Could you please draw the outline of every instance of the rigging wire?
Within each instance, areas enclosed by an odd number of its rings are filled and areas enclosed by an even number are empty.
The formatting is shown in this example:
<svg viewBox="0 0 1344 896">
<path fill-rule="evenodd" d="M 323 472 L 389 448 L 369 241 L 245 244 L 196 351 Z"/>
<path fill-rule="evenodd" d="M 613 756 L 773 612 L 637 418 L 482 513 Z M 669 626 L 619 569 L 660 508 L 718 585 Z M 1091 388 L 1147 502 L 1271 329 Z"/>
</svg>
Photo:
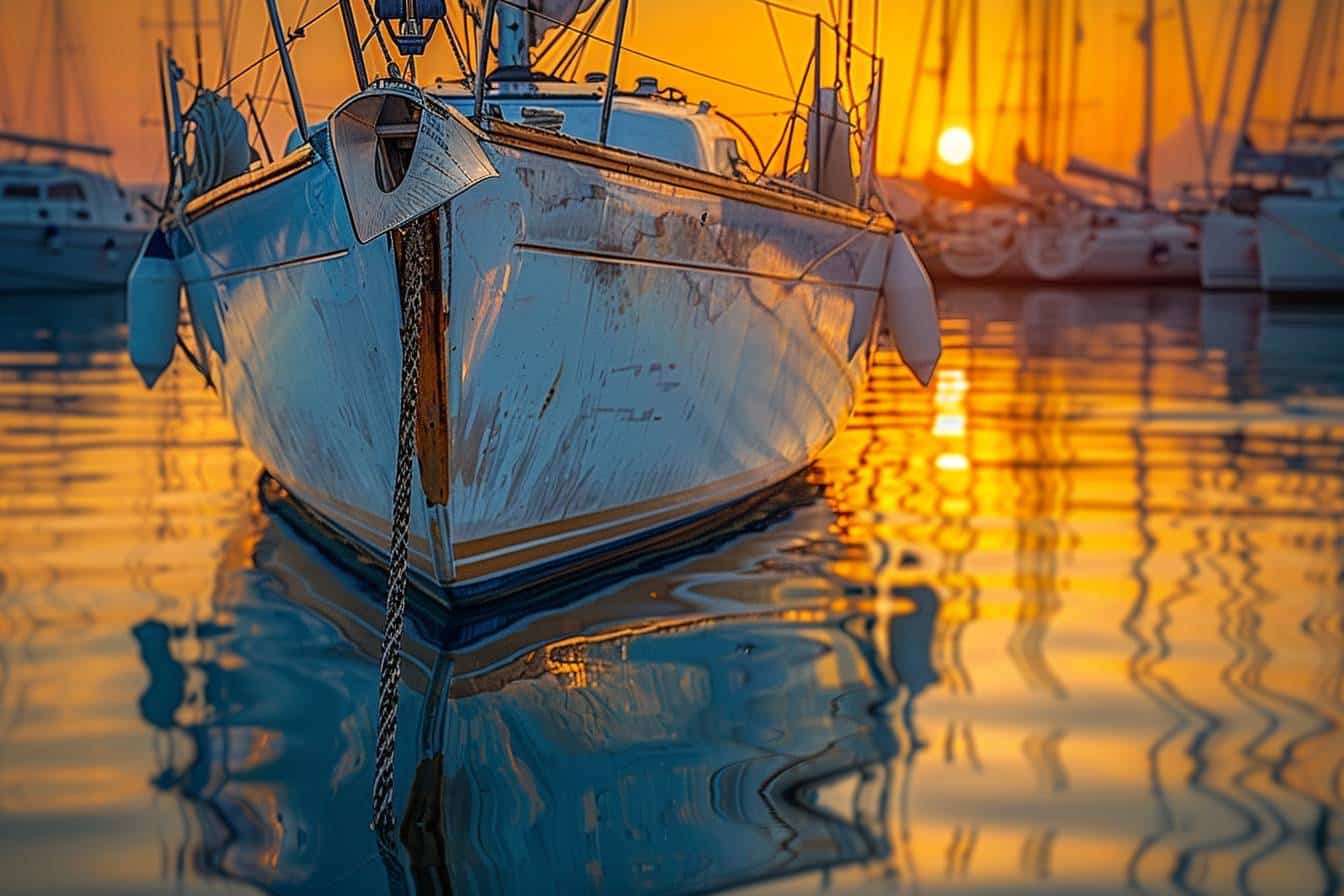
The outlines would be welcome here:
<svg viewBox="0 0 1344 896">
<path fill-rule="evenodd" d="M 234 51 L 241 23 L 242 0 L 231 0 L 228 6 L 227 13 L 221 13 L 228 25 L 221 24 L 221 37 L 222 43 L 220 65 L 216 80 L 222 83 L 231 66 Z"/>
<path fill-rule="evenodd" d="M 710 81 L 783 102 L 790 103 L 794 101 L 792 97 L 692 68 L 624 45 L 622 52 Z M 532 15 L 572 31 L 582 31 L 567 23 L 543 13 L 532 11 Z M 590 33 L 589 39 L 609 47 L 615 46 L 613 41 Z M 523 5 L 513 0 L 498 0 L 503 4 L 522 9 Z"/>
<path fill-rule="evenodd" d="M 845 61 L 846 83 L 850 86 L 851 100 L 854 100 L 852 88 L 853 82 L 853 71 L 852 66 L 853 56 L 854 0 L 848 0 L 846 12 L 846 33 L 844 63 Z"/>
<path fill-rule="evenodd" d="M 809 77 L 816 62 L 814 53 L 809 58 L 808 64 L 799 80 L 799 86 L 794 100 L 792 109 L 788 112 L 789 120 L 785 127 L 781 131 L 780 139 L 763 165 L 763 171 L 767 172 L 782 147 L 784 148 L 783 173 L 787 175 L 790 151 L 796 122 L 798 118 L 798 110 L 802 102 L 802 96 L 808 83 Z"/>
<path fill-rule="evenodd" d="M 260 114 L 260 121 L 263 125 L 275 100 L 279 89 L 279 82 L 283 74 L 283 67 L 277 67 L 267 94 L 265 98 L 265 103 Z M 311 0 L 304 0 L 297 17 L 300 21 L 308 10 Z M 303 29 L 297 29 L 288 33 L 291 39 L 287 40 L 287 44 L 292 43 L 295 38 L 293 36 Z"/>
<path fill-rule="evenodd" d="M 310 18 L 302 22 L 292 30 L 286 40 L 287 46 L 295 42 L 307 28 L 339 7 L 339 0 L 335 0 Z M 215 88 L 216 93 L 223 90 L 241 77 L 262 65 L 271 57 L 279 53 L 278 48 L 273 48 L 222 83 Z M 265 45 L 270 45 L 268 40 Z"/>
<path fill-rule="evenodd" d="M 371 36 L 376 38 L 382 54 L 388 72 L 394 64 L 394 61 L 388 48 L 375 12 L 370 0 L 363 0 L 366 11 L 372 23 Z M 363 44 L 367 45 L 368 37 Z"/>
<path fill-rule="evenodd" d="M 1333 99 L 1337 83 L 1337 67 L 1341 51 L 1341 39 L 1344 35 L 1344 4 L 1337 3 L 1334 8 L 1334 21 L 1333 34 L 1330 42 L 1333 48 L 1329 56 L 1329 64 L 1327 74 L 1327 89 L 1324 104 L 1327 109 L 1335 108 L 1333 104 Z"/>
<path fill-rule="evenodd" d="M 1212 198 L 1212 173 L 1213 159 L 1210 151 L 1203 110 L 1203 99 L 1198 77 L 1197 62 L 1188 4 L 1186 0 L 1177 0 L 1187 65 L 1187 74 L 1189 79 L 1198 146 L 1203 164 L 1203 178 L 1207 194 Z"/>
<path fill-rule="evenodd" d="M 584 27 L 580 30 L 580 34 L 565 51 L 552 71 L 554 77 L 564 79 L 570 76 L 577 69 L 583 54 L 586 50 L 590 35 L 596 30 L 609 7 L 611 0 L 603 0 L 602 4 Z M 568 32 L 562 30 L 556 36 L 557 40 Z"/>
<path fill-rule="evenodd" d="M 1230 109 L 1231 92 L 1234 78 L 1236 60 L 1242 38 L 1244 22 L 1251 0 L 1240 0 L 1233 25 L 1231 44 L 1229 49 L 1221 93 L 1212 131 L 1211 144 L 1211 155 L 1216 159 L 1219 146 L 1222 140 L 1226 119 Z"/>
<path fill-rule="evenodd" d="M 271 45 L 272 35 L 271 29 L 268 28 L 263 31 L 262 54 L 261 60 L 266 60 L 268 53 L 268 49 Z M 260 89 L 261 81 L 264 75 L 264 66 L 259 66 L 256 73 L 252 87 L 249 93 L 253 95 L 257 95 Z M 231 90 L 231 83 L 232 79 L 223 83 L 226 88 Z"/>
<path fill-rule="evenodd" d="M 792 75 L 787 53 L 774 14 L 774 10 L 770 4 L 763 4 L 778 48 L 787 79 L 790 83 L 794 83 L 794 79 Z"/>
<path fill-rule="evenodd" d="M 772 0 L 754 0 L 762 5 L 775 10 L 792 14 L 807 19 L 810 24 L 814 19 L 819 18 L 824 28 L 834 32 L 839 31 L 839 27 L 836 23 L 837 19 L 828 19 L 824 16 L 819 16 L 815 13 L 807 11 Z M 871 49 L 854 42 L 853 47 L 855 52 L 871 59 L 876 57 L 875 47 Z M 834 12 L 834 0 L 831 0 L 833 14 Z"/>
<path fill-rule="evenodd" d="M 546 58 L 567 36 L 567 31 L 561 30 L 551 37 L 544 47 L 535 54 L 534 65 L 539 66 L 544 62 Z M 590 17 L 589 22 L 584 27 L 585 32 L 594 28 L 611 1 L 603 0 L 602 4 Z M 572 47 L 567 49 L 561 55 L 563 60 L 568 55 Z"/>
<path fill-rule="evenodd" d="M 11 82 L 9 78 L 5 58 L 3 42 L 0 42 L 0 126 L 9 127 L 10 123 L 9 117 L 11 108 L 10 87 Z"/>
<path fill-rule="evenodd" d="M 191 0 L 191 10 L 193 30 L 193 38 L 197 76 L 197 81 L 201 84 L 205 84 L 202 39 L 202 23 L 200 7 L 200 0 Z"/>
<path fill-rule="evenodd" d="M 1011 33 L 1005 60 L 1005 72 L 1001 82 L 999 98 L 995 108 L 994 119 L 991 128 L 988 152 L 986 156 L 987 164 L 991 166 L 997 150 L 998 143 L 1007 109 L 1007 95 L 1013 80 L 1009 75 L 1012 61 L 1024 29 L 1020 14 L 1014 18 L 1014 27 Z"/>
<path fill-rule="evenodd" d="M 914 59 L 914 65 L 907 98 L 905 119 L 903 125 L 902 137 L 898 159 L 898 174 L 904 171 L 912 128 L 914 110 L 922 68 L 927 51 L 927 41 L 931 25 L 934 0 L 926 0 L 918 44 Z"/>
<path fill-rule="evenodd" d="M 34 33 L 39 36 L 32 46 L 32 59 L 27 69 L 28 75 L 27 87 L 24 93 L 25 98 L 23 121 L 34 121 L 34 110 L 33 106 L 37 92 L 37 76 L 43 41 L 43 35 L 47 26 L 46 22 L 50 9 L 50 4 L 40 4 L 38 20 Z"/>
</svg>

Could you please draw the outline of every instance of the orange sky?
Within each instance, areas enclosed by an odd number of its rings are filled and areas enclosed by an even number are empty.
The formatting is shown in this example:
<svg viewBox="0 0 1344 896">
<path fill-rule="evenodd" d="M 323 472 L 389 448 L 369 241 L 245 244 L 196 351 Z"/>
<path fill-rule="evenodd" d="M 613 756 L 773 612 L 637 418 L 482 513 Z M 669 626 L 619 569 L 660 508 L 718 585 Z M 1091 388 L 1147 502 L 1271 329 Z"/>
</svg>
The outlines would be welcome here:
<svg viewBox="0 0 1344 896">
<path fill-rule="evenodd" d="M 68 83 L 77 85 L 97 138 L 118 148 L 116 167 L 123 178 L 133 182 L 158 180 L 164 167 L 153 46 L 165 33 L 165 6 L 185 21 L 192 9 L 189 0 L 65 0 L 72 42 L 80 49 L 70 60 Z M 627 45 L 780 94 L 792 93 L 763 5 L 753 0 L 635 0 Z M 1142 7 L 1140 0 L 1079 0 L 1084 39 L 1073 151 L 1103 164 L 1131 170 L 1138 141 L 1142 88 L 1139 45 L 1134 37 Z M 52 79 L 45 61 L 34 67 L 34 36 L 43 4 L 8 4 L 0 46 L 0 114 L 6 126 L 47 133 L 57 131 Z M 1007 176 L 1018 131 L 1018 69 L 1011 75 L 1006 114 L 997 141 L 990 137 L 1020 3 L 1016 0 L 985 0 L 981 4 L 979 162 L 995 176 Z M 878 47 L 887 60 L 880 169 L 895 170 L 924 2 L 880 0 Z M 333 13 L 312 28 L 294 52 L 311 118 L 319 118 L 354 85 L 337 15 Z M 622 84 L 649 72 L 686 90 L 693 99 L 708 98 L 737 115 L 768 145 L 780 122 L 781 103 L 632 58 L 622 64 Z M 1189 115 L 1191 107 L 1175 4 L 1160 2 L 1157 137 L 1171 134 Z M 1236 3 L 1231 0 L 1190 0 L 1195 44 L 1211 118 Z M 1279 41 L 1263 96 L 1266 110 L 1281 109 L 1292 92 L 1311 0 L 1285 0 Z M 930 153 L 936 118 L 936 24 L 909 138 L 907 170 L 922 171 Z M 234 51 L 235 69 L 257 57 L 266 20 L 263 0 L 243 0 L 243 14 Z M 776 13 L 795 78 L 805 66 L 811 43 L 811 21 Z M 963 35 L 951 77 L 946 123 L 968 124 L 967 56 Z M 206 81 L 215 82 L 219 64 L 219 0 L 200 0 L 204 29 Z M 292 123 L 287 107 L 275 106 L 266 123 L 273 144 L 281 144 Z M 174 40 L 179 60 L 194 79 L 196 64 L 188 27 L 179 27 Z M 856 39 L 870 43 L 873 0 L 856 0 Z M 454 73 L 451 58 L 442 43 L 421 73 Z M 273 65 L 258 83 L 251 75 L 238 84 L 261 98 L 271 91 Z M 792 6 L 826 13 L 837 0 L 789 0 Z M 295 23 L 305 0 L 281 0 L 286 22 Z M 581 70 L 605 68 L 605 54 L 594 46 Z M 71 106 L 72 133 L 82 137 L 87 128 L 77 107 Z M 323 8 L 328 0 L 308 0 L 308 15 Z M 986 159 L 991 141 L 997 151 Z"/>
</svg>

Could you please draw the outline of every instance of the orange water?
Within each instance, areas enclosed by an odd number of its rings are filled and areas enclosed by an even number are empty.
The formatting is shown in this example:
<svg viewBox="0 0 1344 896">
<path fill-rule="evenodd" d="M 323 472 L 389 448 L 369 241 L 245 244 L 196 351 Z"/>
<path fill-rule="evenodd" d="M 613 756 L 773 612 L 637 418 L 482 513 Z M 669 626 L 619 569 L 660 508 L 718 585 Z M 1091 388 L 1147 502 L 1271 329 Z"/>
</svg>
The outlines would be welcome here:
<svg viewBox="0 0 1344 896">
<path fill-rule="evenodd" d="M 640 576 L 545 600 L 525 614 L 418 618 L 412 628 L 403 701 L 398 806 L 416 819 L 387 863 L 368 830 L 379 610 L 376 594 L 256 505 L 257 462 L 235 442 L 214 396 L 182 361 L 148 394 L 123 359 L 119 298 L 0 299 L 0 857 L 3 893 L 288 892 L 452 891 L 457 892 L 680 892 L 739 887 L 788 892 L 1329 892 L 1344 874 L 1343 743 L 1344 306 L 1269 304 L 1261 296 L 1138 291 L 1009 293 L 968 289 L 942 295 L 946 351 L 932 387 L 922 391 L 885 350 L 859 414 L 813 470 L 732 531 Z"/>
</svg>

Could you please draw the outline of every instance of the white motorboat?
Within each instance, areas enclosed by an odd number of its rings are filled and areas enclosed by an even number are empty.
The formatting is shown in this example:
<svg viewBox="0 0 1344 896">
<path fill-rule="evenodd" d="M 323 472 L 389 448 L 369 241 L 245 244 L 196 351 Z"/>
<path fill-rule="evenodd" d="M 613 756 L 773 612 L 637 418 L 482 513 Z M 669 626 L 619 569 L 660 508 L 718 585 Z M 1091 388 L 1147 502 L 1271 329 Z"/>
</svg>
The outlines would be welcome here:
<svg viewBox="0 0 1344 896">
<path fill-rule="evenodd" d="M 1197 283 L 1199 274 L 1200 244 L 1196 228 L 1168 213 L 1119 210 L 1105 213 L 1087 212 L 1080 221 L 1076 216 L 1049 218 L 1029 224 L 1022 238 L 1022 255 L 1026 266 L 1039 281 L 1078 283 L 1131 283 L 1166 284 Z"/>
<path fill-rule="evenodd" d="M 1268 195 L 1260 200 L 1256 218 L 1261 287 L 1270 292 L 1344 292 L 1344 138 L 1327 145 L 1334 158 L 1319 178 L 1296 179 L 1297 192 Z"/>
<path fill-rule="evenodd" d="M 1261 261 L 1261 287 L 1270 292 L 1344 292 L 1344 195 L 1324 196 L 1299 196 L 1277 195 L 1263 199 L 1257 220 L 1259 257 Z"/>
<path fill-rule="evenodd" d="M 1263 288 L 1268 291 L 1344 291 L 1344 141 L 1328 142 L 1325 133 L 1344 124 L 1344 118 L 1324 118 L 1311 114 L 1312 86 L 1324 65 L 1333 72 L 1339 38 L 1337 11 L 1326 4 L 1317 4 L 1309 29 L 1321 39 L 1333 32 L 1334 40 L 1312 40 L 1307 44 L 1282 151 L 1263 153 L 1251 141 L 1249 133 L 1268 54 L 1276 32 L 1280 5 L 1273 3 L 1260 26 L 1260 38 L 1239 127 L 1230 170 L 1237 183 L 1224 199 L 1224 208 L 1209 214 L 1204 220 L 1203 285 L 1209 288 Z M 1308 139 L 1293 139 L 1305 127 L 1316 132 Z M 1229 63 L 1228 86 L 1233 76 Z"/>
<path fill-rule="evenodd" d="M 381 565 L 393 559 L 397 460 L 411 463 L 409 565 L 414 582 L 446 599 L 466 599 L 593 565 L 742 500 L 804 468 L 843 425 L 863 388 L 883 309 L 908 365 L 926 382 L 941 350 L 931 290 L 919 260 L 887 215 L 855 201 L 869 186 L 850 172 L 848 111 L 815 81 L 804 169 L 771 176 L 740 163 L 735 130 L 707 103 L 693 103 L 645 78 L 634 93 L 613 92 L 621 27 L 607 78 L 577 85 L 532 76 L 526 39 L 543 31 L 526 8 L 491 1 L 485 9 L 481 52 L 469 83 L 440 81 L 423 88 L 396 76 L 368 83 L 359 51 L 353 56 L 361 90 L 312 127 L 299 115 L 289 154 L 268 164 L 248 162 L 246 122 L 207 91 L 173 126 L 176 193 L 131 282 L 132 355 L 151 382 L 171 357 L 178 281 L 184 282 L 200 359 L 247 445 L 314 521 Z M 410 53 L 444 17 L 441 1 L 378 3 L 380 26 Z M 196 163 L 181 163 L 183 120 L 195 121 Z M 295 110 L 304 108 L 283 39 L 280 57 Z M 341 3 L 351 45 L 359 47 L 351 4 Z M 486 50 L 497 44 L 500 67 L 488 77 Z M 286 34 L 271 4 L 274 33 Z"/>
<path fill-rule="evenodd" d="M 0 162 L 0 292 L 66 291 L 122 289 L 142 240 L 153 225 L 153 216 L 111 177 L 61 161 L 42 162 L 21 158 Z M 16 146 L 27 152 L 42 150 L 106 158 L 111 152 L 103 148 L 0 132 L 0 143 Z"/>
</svg>

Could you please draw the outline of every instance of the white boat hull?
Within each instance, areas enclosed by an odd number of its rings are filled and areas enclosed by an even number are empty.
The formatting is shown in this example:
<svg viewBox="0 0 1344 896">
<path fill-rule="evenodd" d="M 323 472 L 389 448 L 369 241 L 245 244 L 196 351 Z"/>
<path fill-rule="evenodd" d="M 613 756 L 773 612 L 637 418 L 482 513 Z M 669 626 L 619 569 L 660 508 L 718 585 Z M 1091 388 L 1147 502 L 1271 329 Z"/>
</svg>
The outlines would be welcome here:
<svg viewBox="0 0 1344 896">
<path fill-rule="evenodd" d="M 1344 198 L 1301 196 L 1269 196 L 1262 200 L 1257 221 L 1261 270 L 1261 287 L 1270 292 L 1344 292 Z"/>
<path fill-rule="evenodd" d="M 0 292 L 22 292 L 104 290 L 122 289 L 147 229 L 112 228 L 97 226 L 63 226 L 58 228 L 31 223 L 0 223 Z"/>
<path fill-rule="evenodd" d="M 1256 220 L 1252 217 L 1217 210 L 1203 217 L 1201 228 L 1200 273 L 1202 286 L 1209 289 L 1257 289 L 1260 285 L 1260 267 Z"/>
<path fill-rule="evenodd" d="M 1194 284 L 1198 282 L 1200 257 L 1199 240 L 1191 227 L 1174 222 L 1141 221 L 1095 226 L 1083 232 L 1051 227 L 1029 231 L 1022 241 L 1024 265 L 1042 282 L 1081 284 Z M 1069 258 L 1051 258 L 1052 252 L 1033 252 L 1031 248 L 1053 243 L 1065 247 Z"/>
<path fill-rule="evenodd" d="M 956 255 L 938 251 L 946 240 L 936 235 L 929 239 L 929 268 L 935 277 L 963 281 L 1077 284 L 1196 284 L 1200 275 L 1200 240 L 1190 227 L 1171 220 L 1154 223 L 1144 215 L 1134 215 L 1139 221 L 1100 226 L 1034 223 L 1019 227 L 1011 237 L 959 234 L 951 244 Z"/>
<path fill-rule="evenodd" d="M 656 170 L 651 176 L 583 162 L 557 140 L 538 149 L 503 140 L 483 143 L 498 173 L 449 202 L 438 216 L 444 314 L 442 390 L 447 449 L 420 462 L 412 522 L 411 565 L 420 583 L 464 593 L 538 575 L 731 503 L 801 470 L 834 435 L 855 405 L 870 359 L 889 235 L 842 216 L 795 213 L 761 205 L 758 189 L 711 190 Z M 173 239 L 197 334 L 214 381 L 243 439 L 278 480 L 323 521 L 379 560 L 385 555 L 391 505 L 401 350 L 396 270 L 386 237 L 358 244 L 321 134 L 316 154 L 304 148 L 276 165 L 281 172 L 198 208 Z M 436 506 L 422 482 L 426 462 L 449 483 L 447 501 Z"/>
</svg>

